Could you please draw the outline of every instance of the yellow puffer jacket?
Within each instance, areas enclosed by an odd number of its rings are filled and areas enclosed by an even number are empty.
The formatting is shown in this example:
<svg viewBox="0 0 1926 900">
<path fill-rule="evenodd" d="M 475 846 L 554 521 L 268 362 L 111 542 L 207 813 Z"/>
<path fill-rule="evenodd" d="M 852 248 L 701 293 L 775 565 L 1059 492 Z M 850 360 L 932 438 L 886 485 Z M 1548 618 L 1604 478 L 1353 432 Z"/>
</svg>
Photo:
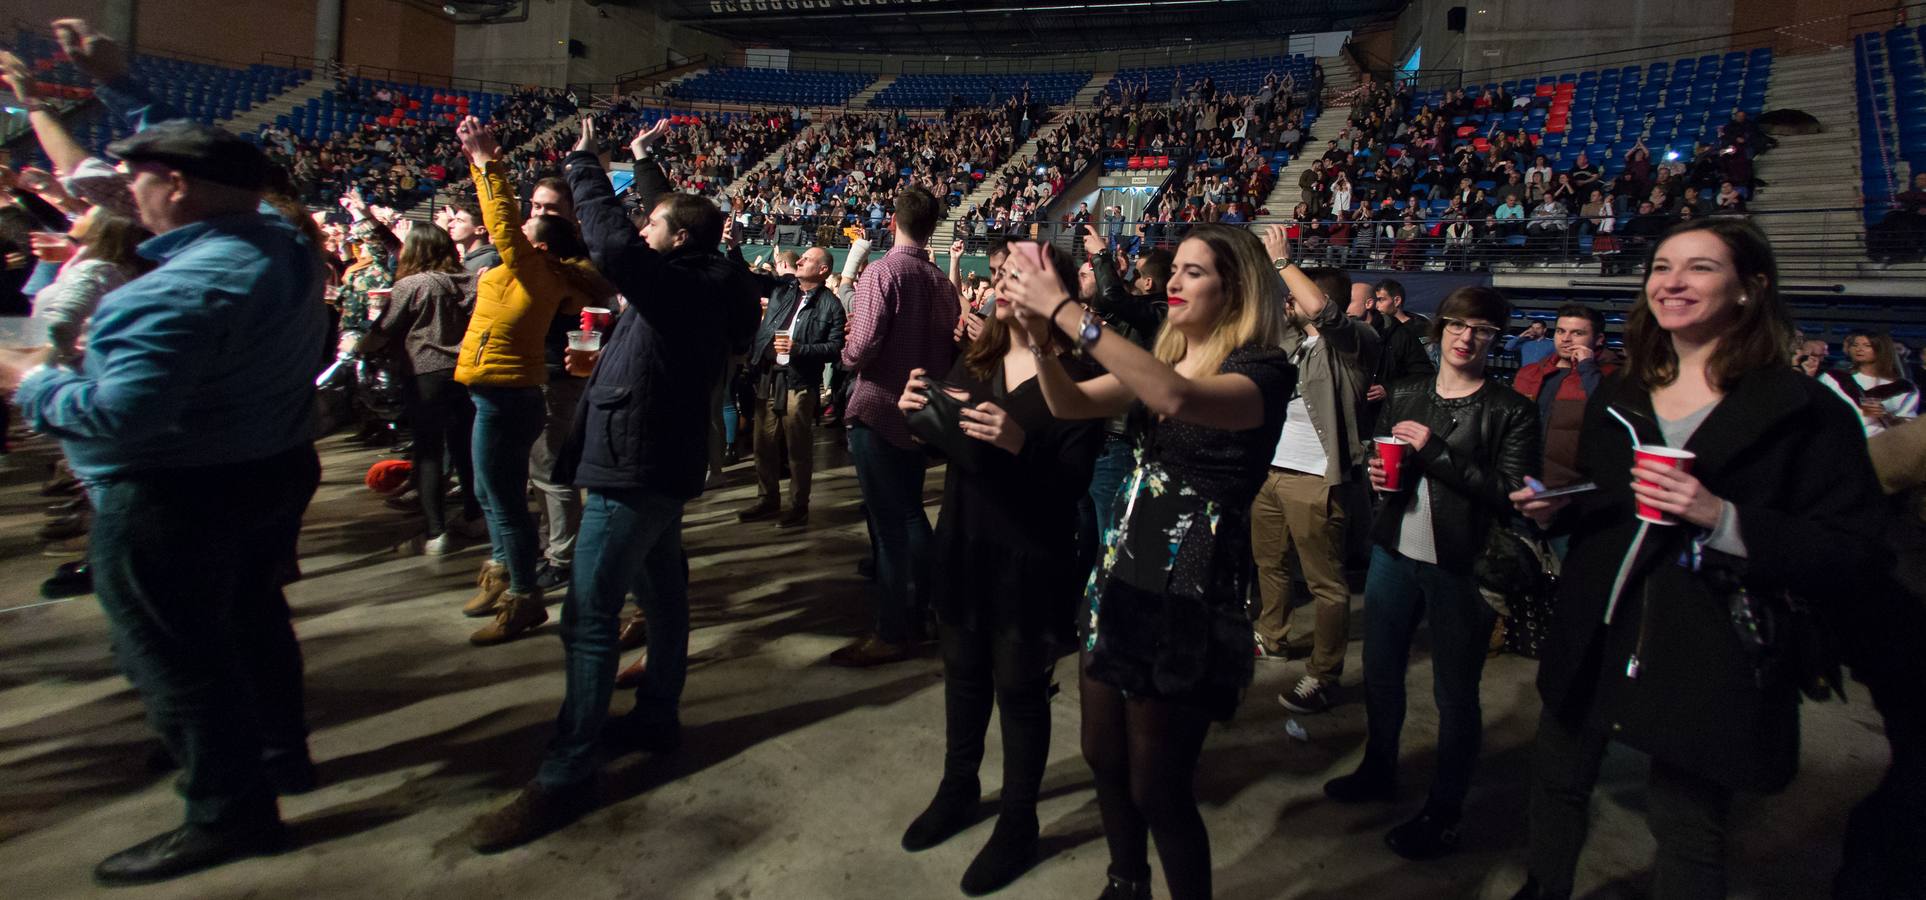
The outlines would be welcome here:
<svg viewBox="0 0 1926 900">
<path fill-rule="evenodd" d="M 474 311 L 463 338 L 455 374 L 456 382 L 471 386 L 500 387 L 535 387 L 548 383 L 544 340 L 557 315 L 576 318 L 583 307 L 598 305 L 614 292 L 586 258 L 560 261 L 534 247 L 522 232 L 519 202 L 502 163 L 493 162 L 484 167 L 471 167 L 484 225 L 503 262 L 485 273 L 479 281 Z"/>
</svg>

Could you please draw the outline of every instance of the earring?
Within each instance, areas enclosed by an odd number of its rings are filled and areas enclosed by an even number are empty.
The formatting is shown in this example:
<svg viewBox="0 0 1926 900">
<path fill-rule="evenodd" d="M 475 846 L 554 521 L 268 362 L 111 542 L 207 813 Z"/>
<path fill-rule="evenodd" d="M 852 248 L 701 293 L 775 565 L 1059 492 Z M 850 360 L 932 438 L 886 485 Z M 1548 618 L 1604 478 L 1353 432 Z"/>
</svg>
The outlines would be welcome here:
<svg viewBox="0 0 1926 900">
<path fill-rule="evenodd" d="M 1748 295 L 1742 294 L 1738 299 L 1738 303 L 1741 305 L 1745 305 L 1748 301 Z"/>
</svg>

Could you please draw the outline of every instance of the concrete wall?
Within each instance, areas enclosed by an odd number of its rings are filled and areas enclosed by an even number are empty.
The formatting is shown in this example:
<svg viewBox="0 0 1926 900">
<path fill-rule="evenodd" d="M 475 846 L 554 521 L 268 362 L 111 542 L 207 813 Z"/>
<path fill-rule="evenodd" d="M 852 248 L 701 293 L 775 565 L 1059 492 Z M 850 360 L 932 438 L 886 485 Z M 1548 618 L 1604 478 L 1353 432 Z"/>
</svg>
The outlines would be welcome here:
<svg viewBox="0 0 1926 900">
<path fill-rule="evenodd" d="M 372 66 L 444 76 L 453 74 L 456 25 L 448 19 L 422 8 L 389 0 L 344 0 L 342 8 L 340 59 L 347 64 Z M 308 26 L 309 40 L 312 44 L 313 22 L 310 14 Z"/>
<path fill-rule="evenodd" d="M 137 0 L 134 38 L 138 49 L 196 55 L 238 64 L 260 63 L 264 51 L 306 57 L 314 52 L 316 0 Z M 455 31 L 453 23 L 430 11 L 394 0 L 343 0 L 341 58 L 346 63 L 447 75 L 452 71 Z M 53 17 L 48 12 L 50 0 L 0 0 L 0 23 L 21 20 L 42 26 Z M 106 4 L 103 0 L 58 0 L 58 13 L 99 21 Z"/>
<path fill-rule="evenodd" d="M 528 20 L 520 23 L 456 26 L 453 73 L 459 77 L 555 86 L 577 83 L 606 83 L 627 72 L 664 63 L 671 47 L 680 55 L 698 56 L 706 52 L 724 58 L 733 46 L 724 40 L 669 23 L 653 7 L 593 6 L 583 0 L 530 0 Z M 571 60 L 567 48 L 571 38 L 581 44 L 586 55 Z"/>
<path fill-rule="evenodd" d="M 1464 0 L 1468 11 L 1463 64 L 1469 80 L 1485 80 L 1494 69 L 1502 79 L 1506 68 L 1559 60 L 1553 68 L 1587 68 L 1592 63 L 1569 58 L 1702 38 L 1715 39 L 1733 32 L 1733 0 L 1617 0 L 1605 4 L 1583 0 L 1544 0 L 1532 3 L 1513 3 L 1496 0 Z M 1727 41 L 1709 40 L 1705 45 L 1679 49 L 1679 55 L 1726 49 Z M 1427 44 L 1424 65 L 1431 67 L 1432 52 Z M 1449 8 L 1449 0 L 1439 0 L 1439 7 Z"/>
</svg>

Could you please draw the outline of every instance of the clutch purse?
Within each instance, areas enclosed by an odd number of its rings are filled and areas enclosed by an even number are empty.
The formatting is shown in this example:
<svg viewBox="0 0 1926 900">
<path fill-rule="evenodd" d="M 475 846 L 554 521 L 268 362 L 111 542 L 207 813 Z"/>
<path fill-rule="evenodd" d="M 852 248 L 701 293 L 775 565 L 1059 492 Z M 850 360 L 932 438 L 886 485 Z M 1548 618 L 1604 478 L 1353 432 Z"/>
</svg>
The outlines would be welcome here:
<svg viewBox="0 0 1926 900">
<path fill-rule="evenodd" d="M 974 469 L 980 442 L 964 434 L 961 428 L 961 411 L 965 403 L 951 395 L 946 389 L 953 387 L 946 383 L 926 376 L 918 391 L 928 400 L 925 406 L 907 416 L 906 423 L 911 433 L 955 463 Z"/>
</svg>

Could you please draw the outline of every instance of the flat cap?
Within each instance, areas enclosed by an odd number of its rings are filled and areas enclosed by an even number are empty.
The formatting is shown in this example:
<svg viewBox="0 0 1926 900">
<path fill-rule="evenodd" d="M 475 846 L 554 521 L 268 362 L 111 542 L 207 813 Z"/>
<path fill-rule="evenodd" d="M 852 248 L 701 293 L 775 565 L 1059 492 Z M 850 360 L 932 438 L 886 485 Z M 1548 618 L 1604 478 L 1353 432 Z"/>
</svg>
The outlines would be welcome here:
<svg viewBox="0 0 1926 900">
<path fill-rule="evenodd" d="M 165 165 L 193 178 L 248 190 L 261 190 L 268 184 L 271 163 L 258 147 L 227 130 L 183 119 L 162 122 L 109 145 L 106 152 L 117 158 L 131 162 L 152 162 Z"/>
</svg>

